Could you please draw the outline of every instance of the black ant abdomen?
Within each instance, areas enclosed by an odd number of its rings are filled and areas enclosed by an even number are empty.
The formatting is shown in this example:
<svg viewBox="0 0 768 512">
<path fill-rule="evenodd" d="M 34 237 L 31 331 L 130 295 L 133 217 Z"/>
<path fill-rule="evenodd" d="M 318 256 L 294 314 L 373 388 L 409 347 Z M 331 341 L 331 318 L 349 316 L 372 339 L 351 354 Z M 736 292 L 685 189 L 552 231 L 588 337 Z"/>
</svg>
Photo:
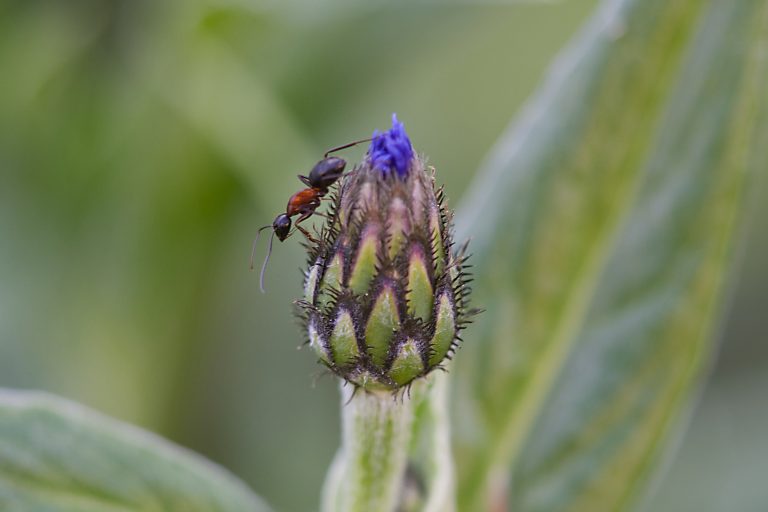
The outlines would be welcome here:
<svg viewBox="0 0 768 512">
<path fill-rule="evenodd" d="M 308 176 L 299 176 L 300 180 L 309 187 L 319 189 L 325 192 L 330 187 L 340 178 L 344 171 L 346 164 L 344 159 L 337 157 L 327 157 L 315 164 Z"/>
</svg>

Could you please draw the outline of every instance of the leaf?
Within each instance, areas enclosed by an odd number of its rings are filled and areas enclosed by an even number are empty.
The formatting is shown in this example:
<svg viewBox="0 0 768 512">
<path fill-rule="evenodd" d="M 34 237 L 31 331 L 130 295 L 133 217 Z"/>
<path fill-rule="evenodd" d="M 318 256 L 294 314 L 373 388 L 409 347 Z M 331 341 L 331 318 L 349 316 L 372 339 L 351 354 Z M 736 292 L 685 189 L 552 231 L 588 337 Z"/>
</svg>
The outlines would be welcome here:
<svg viewBox="0 0 768 512">
<path fill-rule="evenodd" d="M 459 510 L 528 510 L 616 510 L 628 507 L 644 487 L 709 360 L 713 328 L 723 293 L 747 173 L 765 165 L 768 134 L 768 71 L 765 57 L 768 3 L 763 0 L 718 1 L 605 0 L 598 12 L 556 63 L 544 86 L 493 151 L 458 214 L 458 239 L 471 236 L 477 277 L 476 302 L 488 309 L 471 334 L 482 341 L 468 342 L 457 359 Z"/>
<path fill-rule="evenodd" d="M 243 484 L 228 472 L 199 456 L 149 433 L 106 417 L 72 402 L 39 392 L 0 390 L 0 508 L 4 511 L 185 511 L 269 511 L 268 507 Z"/>
</svg>

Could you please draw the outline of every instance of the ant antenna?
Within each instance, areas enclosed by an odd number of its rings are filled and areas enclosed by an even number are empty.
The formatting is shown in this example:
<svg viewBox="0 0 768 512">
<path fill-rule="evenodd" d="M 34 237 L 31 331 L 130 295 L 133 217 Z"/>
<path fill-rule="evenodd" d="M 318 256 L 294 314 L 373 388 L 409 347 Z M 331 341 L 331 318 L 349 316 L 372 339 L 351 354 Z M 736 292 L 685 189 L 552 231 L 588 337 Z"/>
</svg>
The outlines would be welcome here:
<svg viewBox="0 0 768 512">
<path fill-rule="evenodd" d="M 274 236 L 275 236 L 274 230 L 271 236 L 268 247 L 267 255 L 266 256 L 260 272 L 260 289 L 262 293 L 266 293 L 264 287 L 264 276 L 267 265 L 270 258 L 273 245 Z"/>
<path fill-rule="evenodd" d="M 329 154 L 357 145 L 361 143 L 368 142 L 374 139 L 372 138 L 367 138 L 348 143 L 328 150 L 324 155 L 324 158 L 327 158 Z"/>
<path fill-rule="evenodd" d="M 260 234 L 263 230 L 273 226 L 267 225 L 258 229 L 257 233 L 252 245 L 252 251 L 250 257 L 250 262 L 249 266 L 250 270 L 254 270 L 254 257 L 257 244 Z"/>
</svg>

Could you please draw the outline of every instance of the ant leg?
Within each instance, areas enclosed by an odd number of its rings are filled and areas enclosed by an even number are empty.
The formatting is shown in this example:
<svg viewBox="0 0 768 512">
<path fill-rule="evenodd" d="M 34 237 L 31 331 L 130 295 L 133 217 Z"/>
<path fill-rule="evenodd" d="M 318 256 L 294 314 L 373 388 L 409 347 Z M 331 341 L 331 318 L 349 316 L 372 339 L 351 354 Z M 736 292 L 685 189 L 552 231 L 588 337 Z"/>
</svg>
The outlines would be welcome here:
<svg viewBox="0 0 768 512">
<path fill-rule="evenodd" d="M 302 227 L 297 225 L 296 227 L 295 225 L 295 229 L 297 229 L 311 242 L 315 244 L 319 244 L 320 242 L 310 234 L 307 230 Z"/>
<path fill-rule="evenodd" d="M 302 233 L 311 243 L 319 244 L 319 241 L 312 236 L 308 231 L 299 225 L 302 222 L 307 219 L 312 215 L 313 215 L 314 211 L 304 211 L 294 223 L 294 228 L 302 232 Z"/>
<path fill-rule="evenodd" d="M 296 226 L 307 219 L 315 213 L 314 211 L 303 211 L 294 223 L 294 226 Z"/>
<path fill-rule="evenodd" d="M 330 149 L 324 154 L 324 158 L 327 158 L 329 154 L 357 145 L 361 143 L 371 141 L 373 138 L 366 138 L 352 142 Z"/>
</svg>

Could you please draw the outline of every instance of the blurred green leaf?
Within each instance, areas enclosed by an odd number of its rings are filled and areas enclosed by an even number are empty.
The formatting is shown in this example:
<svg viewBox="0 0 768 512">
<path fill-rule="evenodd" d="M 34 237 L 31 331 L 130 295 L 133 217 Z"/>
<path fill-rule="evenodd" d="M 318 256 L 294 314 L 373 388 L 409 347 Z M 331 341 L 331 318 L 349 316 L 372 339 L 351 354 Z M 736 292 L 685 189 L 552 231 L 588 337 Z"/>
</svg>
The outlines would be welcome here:
<svg viewBox="0 0 768 512">
<path fill-rule="evenodd" d="M 0 394 L 0 508 L 5 511 L 154 511 L 268 511 L 267 507 L 236 478 L 221 468 L 196 455 L 148 433 L 100 415 L 74 403 L 43 393 L 2 390 Z"/>
<path fill-rule="evenodd" d="M 477 302 L 488 310 L 472 334 L 483 342 L 467 343 L 456 364 L 459 377 L 458 457 L 460 510 L 615 510 L 627 507 L 642 489 L 709 358 L 717 309 L 722 297 L 736 221 L 741 211 L 745 175 L 766 162 L 768 91 L 766 53 L 768 3 L 763 0 L 717 1 L 607 0 L 556 64 L 543 89 L 496 147 L 458 215 L 459 238 L 472 236 L 477 272 Z"/>
</svg>

